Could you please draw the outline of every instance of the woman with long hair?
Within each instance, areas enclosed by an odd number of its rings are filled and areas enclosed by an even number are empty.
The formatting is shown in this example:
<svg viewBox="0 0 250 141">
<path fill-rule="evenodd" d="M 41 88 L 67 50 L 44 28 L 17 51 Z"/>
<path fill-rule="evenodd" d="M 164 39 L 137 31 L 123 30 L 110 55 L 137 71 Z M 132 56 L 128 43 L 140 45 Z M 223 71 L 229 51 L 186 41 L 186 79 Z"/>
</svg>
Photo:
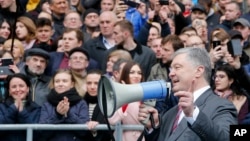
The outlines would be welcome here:
<svg viewBox="0 0 250 141">
<path fill-rule="evenodd" d="M 139 106 L 141 103 L 140 101 L 136 101 L 136 102 L 129 103 L 124 105 L 116 111 L 112 117 L 108 119 L 110 124 L 113 125 L 114 125 L 118 122 L 120 122 L 124 125 L 128 124 L 129 125 L 141 125 L 141 124 L 138 119 L 139 110 Z M 139 64 L 133 61 L 129 61 L 123 67 L 120 79 L 120 83 L 127 84 L 137 84 L 144 81 L 142 70 Z M 124 132 L 123 130 L 122 140 L 125 141 L 137 141 L 141 134 L 142 136 L 142 131 L 129 130 L 125 130 Z M 144 141 L 144 137 L 142 140 Z"/>
</svg>

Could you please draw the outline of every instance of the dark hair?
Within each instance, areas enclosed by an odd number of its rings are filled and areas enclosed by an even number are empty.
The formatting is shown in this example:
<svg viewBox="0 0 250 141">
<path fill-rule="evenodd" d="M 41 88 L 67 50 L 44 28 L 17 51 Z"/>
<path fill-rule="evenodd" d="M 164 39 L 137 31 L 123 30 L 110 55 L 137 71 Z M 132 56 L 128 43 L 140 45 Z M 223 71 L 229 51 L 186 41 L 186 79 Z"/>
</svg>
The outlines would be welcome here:
<svg viewBox="0 0 250 141">
<path fill-rule="evenodd" d="M 233 81 L 233 82 L 230 87 L 230 88 L 235 94 L 240 95 L 244 95 L 244 93 L 245 93 L 240 85 L 236 75 L 235 70 L 233 67 L 228 64 L 225 64 L 221 65 L 216 68 L 216 73 L 217 71 L 221 71 L 225 72 L 228 78 L 228 79 L 232 79 Z"/>
<path fill-rule="evenodd" d="M 129 79 L 129 77 L 130 71 L 133 66 L 138 65 L 142 73 L 141 75 L 142 75 L 141 83 L 142 82 L 144 81 L 144 76 L 143 78 L 144 74 L 143 76 L 143 71 L 140 65 L 134 61 L 128 61 L 124 66 L 121 73 L 120 80 L 119 79 L 120 82 L 124 81 L 126 84 L 130 84 L 131 83 Z"/>
<path fill-rule="evenodd" d="M 167 43 L 171 43 L 174 50 L 175 51 L 181 48 L 184 48 L 184 45 L 181 39 L 176 35 L 169 35 L 165 37 L 164 37 L 161 42 L 162 45 L 165 45 Z"/>
<path fill-rule="evenodd" d="M 50 21 L 48 18 L 38 18 L 36 22 L 36 28 L 38 28 L 46 26 L 51 26 L 49 27 L 53 28 L 52 25 L 51 19 Z"/>
<path fill-rule="evenodd" d="M 187 26 L 185 27 L 181 30 L 181 34 L 182 34 L 188 31 L 195 31 L 197 35 L 197 32 L 195 28 L 191 26 Z"/>
<path fill-rule="evenodd" d="M 0 18 L 0 27 L 2 27 L 2 25 L 5 21 L 10 27 L 9 31 L 10 29 L 10 35 L 9 35 L 8 39 L 12 36 L 13 32 L 16 32 L 12 30 L 12 26 L 11 22 L 7 19 L 3 18 Z"/>
<path fill-rule="evenodd" d="M 6 40 L 5 38 L 1 37 L 0 38 L 0 44 L 2 44 L 3 45 Z"/>
<path fill-rule="evenodd" d="M 9 93 L 10 81 L 15 78 L 18 78 L 24 81 L 27 86 L 31 91 L 32 85 L 31 87 L 31 83 L 28 77 L 28 76 L 25 75 L 20 73 L 15 73 L 17 74 L 9 75 L 8 76 L 6 79 L 6 100 L 9 99 L 14 100 L 10 95 Z M 31 94 L 29 90 L 28 96 L 27 94 L 26 100 L 28 100 L 28 102 L 32 101 L 31 97 L 30 93 Z"/>
<path fill-rule="evenodd" d="M 95 74 L 102 75 L 103 74 L 101 70 L 97 69 L 91 69 L 91 70 L 87 72 L 87 75 L 91 74 Z"/>
</svg>

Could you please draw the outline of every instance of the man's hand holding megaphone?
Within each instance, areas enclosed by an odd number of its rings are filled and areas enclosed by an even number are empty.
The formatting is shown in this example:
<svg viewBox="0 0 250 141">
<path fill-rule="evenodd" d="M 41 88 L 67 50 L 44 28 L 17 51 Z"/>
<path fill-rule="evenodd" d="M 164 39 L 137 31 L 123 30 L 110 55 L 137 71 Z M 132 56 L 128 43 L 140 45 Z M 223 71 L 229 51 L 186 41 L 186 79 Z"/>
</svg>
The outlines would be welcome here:
<svg viewBox="0 0 250 141">
<path fill-rule="evenodd" d="M 139 108 L 139 112 L 138 119 L 147 129 L 158 128 L 160 123 L 160 119 L 158 111 L 155 108 L 147 106 L 148 105 L 142 104 L 141 104 Z M 195 80 L 193 80 L 191 84 L 191 85 L 187 91 L 181 91 L 175 92 L 175 96 L 179 97 L 179 100 L 178 105 L 183 111 L 186 117 L 191 117 L 193 116 L 193 112 L 195 108 L 193 107 L 196 107 L 194 103 L 194 98 L 193 94 L 194 90 L 194 84 Z M 145 123 L 144 121 L 149 117 L 147 116 L 151 114 L 150 121 L 149 121 Z"/>
<path fill-rule="evenodd" d="M 139 112 L 138 119 L 140 122 L 144 124 L 147 129 L 156 128 L 159 126 L 160 121 L 158 112 L 155 108 L 151 107 L 148 106 L 142 103 L 139 108 Z M 147 123 L 143 122 L 145 121 L 149 118 L 147 117 L 151 114 L 151 115 L 150 119 L 151 118 Z M 153 124 L 155 125 L 152 125 Z"/>
</svg>

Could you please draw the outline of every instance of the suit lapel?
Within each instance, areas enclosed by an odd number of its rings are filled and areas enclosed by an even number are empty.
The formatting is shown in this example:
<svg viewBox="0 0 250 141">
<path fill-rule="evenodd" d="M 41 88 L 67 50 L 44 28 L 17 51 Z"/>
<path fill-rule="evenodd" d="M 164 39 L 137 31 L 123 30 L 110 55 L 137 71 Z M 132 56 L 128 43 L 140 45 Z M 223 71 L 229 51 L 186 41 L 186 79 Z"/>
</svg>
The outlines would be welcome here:
<svg viewBox="0 0 250 141">
<path fill-rule="evenodd" d="M 168 124 L 166 124 L 171 126 L 171 128 L 168 128 L 167 133 L 166 133 L 168 138 L 165 139 L 165 141 L 171 140 L 170 141 L 176 140 L 182 135 L 185 130 L 188 130 L 188 125 L 187 127 L 188 123 L 187 123 L 188 121 L 183 117 L 182 119 L 178 125 L 175 131 L 171 135 L 171 131 L 174 121 L 176 115 L 178 110 L 176 109 L 179 107 L 175 106 L 173 110 L 174 111 L 176 112 L 172 112 L 173 117 L 170 119 L 169 120 Z M 210 88 L 204 92 L 195 102 L 195 103 L 199 108 L 201 110 L 203 109 L 205 101 L 209 96 L 213 93 L 211 88 Z"/>
</svg>

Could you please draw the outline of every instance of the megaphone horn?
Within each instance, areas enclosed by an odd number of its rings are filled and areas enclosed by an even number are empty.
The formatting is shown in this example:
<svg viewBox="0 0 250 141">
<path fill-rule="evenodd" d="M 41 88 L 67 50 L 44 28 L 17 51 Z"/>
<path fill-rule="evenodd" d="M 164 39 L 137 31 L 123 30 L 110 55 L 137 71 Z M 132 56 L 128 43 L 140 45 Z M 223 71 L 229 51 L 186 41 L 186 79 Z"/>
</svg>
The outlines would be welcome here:
<svg viewBox="0 0 250 141">
<path fill-rule="evenodd" d="M 124 105 L 125 104 L 137 101 L 140 101 L 150 99 L 160 99 L 165 98 L 167 94 L 169 94 L 171 90 L 169 89 L 171 88 L 170 83 L 166 83 L 165 81 L 161 80 L 152 81 L 135 84 L 123 84 L 115 82 L 106 76 L 103 75 L 100 80 L 98 86 L 98 101 L 101 112 L 105 115 L 106 112 L 107 116 L 107 117 L 111 117 L 117 109 Z"/>
</svg>

